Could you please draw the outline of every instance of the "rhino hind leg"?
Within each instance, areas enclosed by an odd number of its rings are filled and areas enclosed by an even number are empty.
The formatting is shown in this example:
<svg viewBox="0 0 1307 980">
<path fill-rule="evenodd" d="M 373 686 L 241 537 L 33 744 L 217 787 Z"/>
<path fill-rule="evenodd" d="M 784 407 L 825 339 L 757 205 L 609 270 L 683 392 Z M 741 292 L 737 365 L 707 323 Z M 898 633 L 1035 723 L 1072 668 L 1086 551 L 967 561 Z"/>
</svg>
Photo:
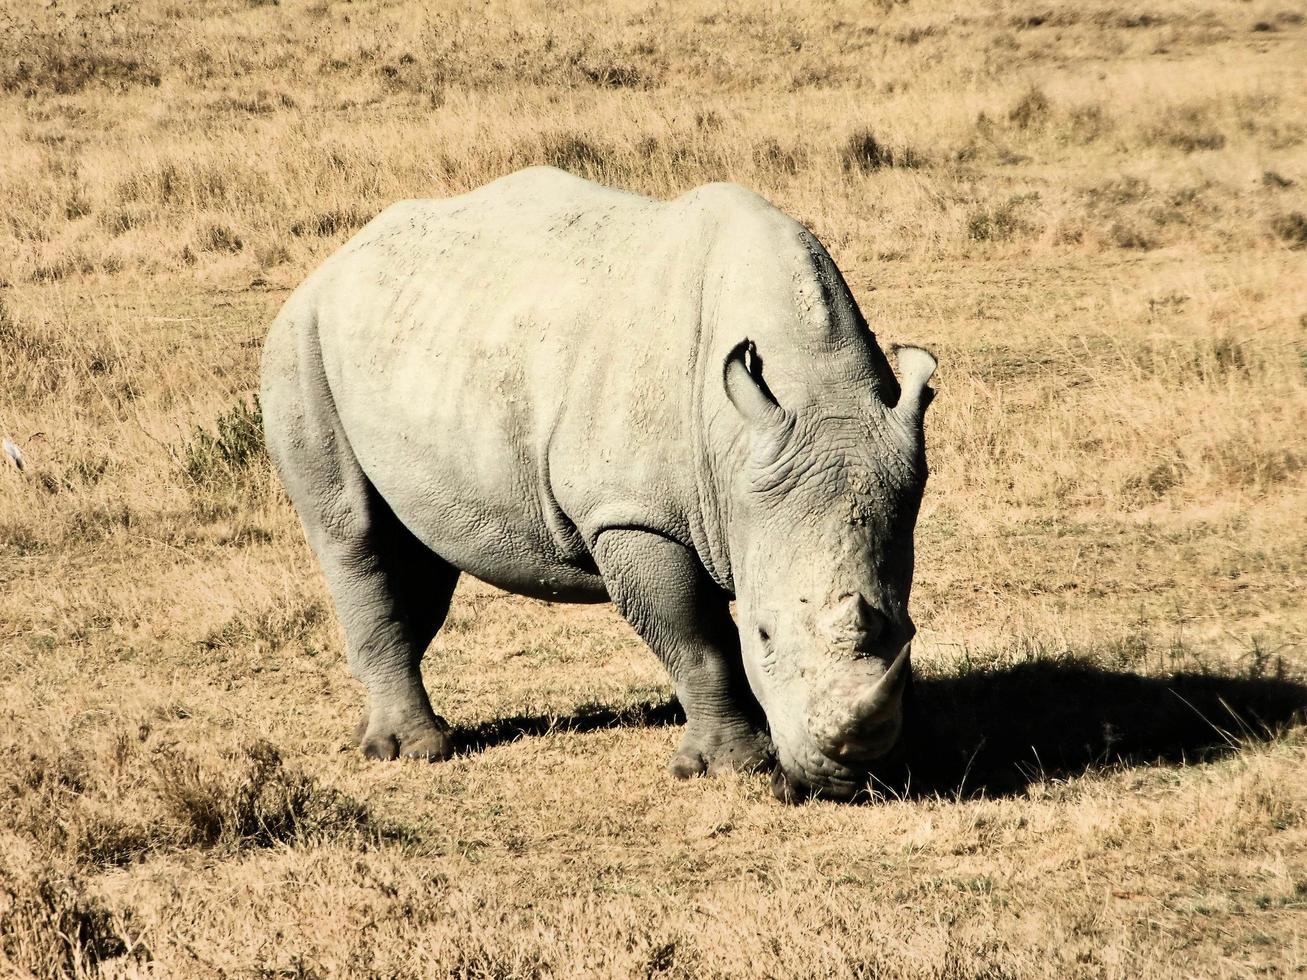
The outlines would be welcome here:
<svg viewBox="0 0 1307 980">
<path fill-rule="evenodd" d="M 633 529 L 613 529 L 599 535 L 595 557 L 616 607 L 668 668 L 687 718 L 685 733 L 667 768 L 675 777 L 684 778 L 730 769 L 750 771 L 763 767 L 771 758 L 771 743 L 765 731 L 762 712 L 750 690 L 743 671 L 736 628 L 729 614 L 729 598 L 710 581 L 694 556 L 684 546 L 652 532 Z"/>
<path fill-rule="evenodd" d="M 445 619 L 459 571 L 424 548 L 391 514 L 363 548 L 355 547 L 344 551 L 346 570 L 328 574 L 329 585 L 345 631 L 350 669 L 367 688 L 368 708 L 356 732 L 361 752 L 371 759 L 390 760 L 400 757 L 439 761 L 452 756 L 455 747 L 448 724 L 432 709 L 420 672 L 421 657 Z"/>
<path fill-rule="evenodd" d="M 339 423 L 316 357 L 296 356 L 287 331 L 273 333 L 266 353 L 262 405 L 269 449 L 325 577 L 345 635 L 347 659 L 352 673 L 365 685 L 370 706 L 356 735 L 364 756 L 386 760 L 403 757 L 437 760 L 449 757 L 454 750 L 449 725 L 433 711 L 419 671 L 422 655 L 445 619 L 459 571 L 423 546 L 401 523 L 363 473 Z"/>
</svg>

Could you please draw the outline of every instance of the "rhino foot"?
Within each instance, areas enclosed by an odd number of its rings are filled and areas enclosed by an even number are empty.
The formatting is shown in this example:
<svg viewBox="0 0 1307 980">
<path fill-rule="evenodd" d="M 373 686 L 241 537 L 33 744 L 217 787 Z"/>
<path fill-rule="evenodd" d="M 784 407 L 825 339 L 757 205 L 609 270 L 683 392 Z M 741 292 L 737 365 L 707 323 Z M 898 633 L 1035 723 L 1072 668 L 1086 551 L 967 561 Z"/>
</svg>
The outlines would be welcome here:
<svg viewBox="0 0 1307 980">
<path fill-rule="evenodd" d="M 362 754 L 369 759 L 391 761 L 397 758 L 413 758 L 431 762 L 447 760 L 454 754 L 454 745 L 448 724 L 437 716 L 406 724 L 395 724 L 373 719 L 366 715 L 356 729 L 356 738 Z"/>
<path fill-rule="evenodd" d="M 767 735 L 757 732 L 741 736 L 713 739 L 697 737 L 688 731 L 668 765 L 669 772 L 678 779 L 686 779 L 706 774 L 712 775 L 725 771 L 759 771 L 772 761 L 772 745 Z"/>
</svg>

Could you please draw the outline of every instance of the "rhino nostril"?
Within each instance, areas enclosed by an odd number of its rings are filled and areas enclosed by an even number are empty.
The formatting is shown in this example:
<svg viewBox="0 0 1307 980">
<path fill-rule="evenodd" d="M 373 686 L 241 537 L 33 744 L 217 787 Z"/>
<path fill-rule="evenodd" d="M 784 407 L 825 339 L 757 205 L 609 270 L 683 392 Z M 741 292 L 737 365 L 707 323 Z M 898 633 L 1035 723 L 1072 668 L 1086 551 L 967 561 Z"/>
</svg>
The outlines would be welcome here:
<svg viewBox="0 0 1307 980">
<path fill-rule="evenodd" d="M 880 612 L 868 606 L 865 611 L 859 626 L 860 639 L 859 648 L 864 644 L 868 644 L 880 638 L 885 629 L 886 619 Z"/>
</svg>

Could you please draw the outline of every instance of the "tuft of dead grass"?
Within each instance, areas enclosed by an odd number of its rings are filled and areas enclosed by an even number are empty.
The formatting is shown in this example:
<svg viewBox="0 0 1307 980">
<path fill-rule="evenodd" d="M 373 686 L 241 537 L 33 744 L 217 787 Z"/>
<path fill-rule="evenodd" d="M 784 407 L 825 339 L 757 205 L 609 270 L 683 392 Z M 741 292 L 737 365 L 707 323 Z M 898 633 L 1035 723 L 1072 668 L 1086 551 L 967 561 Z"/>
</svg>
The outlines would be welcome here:
<svg viewBox="0 0 1307 980">
<path fill-rule="evenodd" d="M 12 807 L 6 826 L 37 853 L 47 854 L 56 864 L 89 869 L 130 865 L 151 856 L 197 848 L 232 852 L 277 846 L 308 846 L 330 840 L 362 847 L 394 836 L 394 831 L 377 823 L 366 806 L 317 782 L 312 776 L 286 766 L 278 749 L 266 740 L 255 740 L 230 748 L 219 758 L 207 762 L 157 733 L 158 722 L 144 717 L 132 728 L 121 728 L 89 750 L 70 745 L 28 749 L 14 742 L 4 747 L 7 764 L 6 793 Z"/>
<path fill-rule="evenodd" d="M 46 977 L 98 975 L 109 962 L 149 961 L 149 949 L 130 939 L 131 916 L 113 910 L 88 890 L 82 878 L 49 864 L 14 861 L 7 854 L 0 862 L 0 965 L 17 974 Z"/>
</svg>

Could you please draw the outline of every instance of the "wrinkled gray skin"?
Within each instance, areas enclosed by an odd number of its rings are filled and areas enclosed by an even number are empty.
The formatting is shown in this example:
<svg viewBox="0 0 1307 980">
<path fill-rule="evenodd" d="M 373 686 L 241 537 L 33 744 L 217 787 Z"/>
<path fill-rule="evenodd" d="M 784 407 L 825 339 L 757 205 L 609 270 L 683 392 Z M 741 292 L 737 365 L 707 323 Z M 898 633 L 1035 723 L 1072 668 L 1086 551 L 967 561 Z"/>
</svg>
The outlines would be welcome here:
<svg viewBox="0 0 1307 980">
<path fill-rule="evenodd" d="M 907 678 L 914 525 L 926 476 L 922 424 L 935 359 L 917 347 L 898 350 L 902 389 L 827 252 L 806 229 L 740 186 L 713 183 L 666 203 L 608 189 L 552 169 L 533 167 L 448 201 L 402 201 L 378 216 L 300 286 L 274 322 L 264 355 L 262 401 L 269 447 L 326 577 L 346 635 L 349 664 L 370 697 L 359 741 L 367 756 L 445 758 L 453 751 L 449 727 L 432 710 L 419 673 L 420 657 L 443 622 L 460 571 L 515 593 L 559 601 L 612 601 L 666 665 L 687 714 L 686 732 L 669 766 L 681 778 L 726 767 L 754 768 L 776 757 L 772 789 L 784 800 L 814 793 L 847 799 L 898 739 Z"/>
</svg>

